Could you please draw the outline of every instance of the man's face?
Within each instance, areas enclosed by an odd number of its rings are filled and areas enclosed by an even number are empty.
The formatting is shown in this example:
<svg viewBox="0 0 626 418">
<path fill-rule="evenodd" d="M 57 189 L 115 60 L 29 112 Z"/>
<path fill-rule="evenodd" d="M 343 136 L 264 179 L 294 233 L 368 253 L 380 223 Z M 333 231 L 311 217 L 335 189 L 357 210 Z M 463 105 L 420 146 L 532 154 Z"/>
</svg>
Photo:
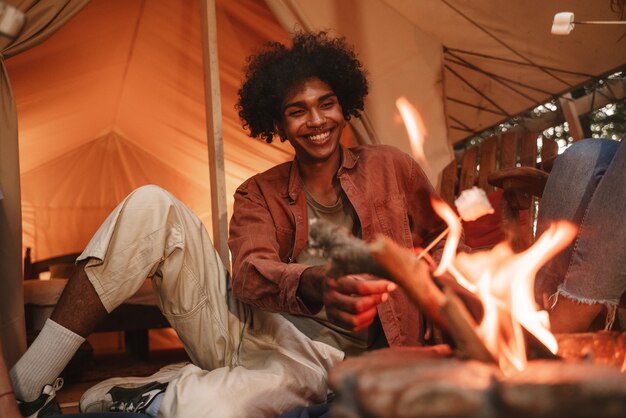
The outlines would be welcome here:
<svg viewBox="0 0 626 418">
<path fill-rule="evenodd" d="M 336 96 L 329 85 L 317 78 L 309 78 L 290 90 L 283 103 L 283 111 L 282 122 L 278 128 L 282 137 L 287 139 L 295 149 L 298 160 L 302 163 L 321 163 L 339 155 L 339 140 L 346 122 L 343 116 L 341 107 Z"/>
</svg>

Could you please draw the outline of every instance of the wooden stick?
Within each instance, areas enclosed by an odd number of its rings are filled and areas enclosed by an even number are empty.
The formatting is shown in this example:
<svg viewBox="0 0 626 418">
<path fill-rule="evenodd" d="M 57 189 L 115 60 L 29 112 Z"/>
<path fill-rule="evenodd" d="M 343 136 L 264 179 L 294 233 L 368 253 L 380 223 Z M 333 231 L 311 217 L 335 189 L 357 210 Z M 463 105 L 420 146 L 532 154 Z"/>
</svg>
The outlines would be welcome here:
<svg viewBox="0 0 626 418">
<path fill-rule="evenodd" d="M 371 274 L 380 277 L 387 277 L 388 273 L 377 263 L 372 259 L 369 248 L 365 242 L 346 233 L 345 228 L 323 221 L 319 220 L 311 224 L 309 233 L 314 246 L 323 250 L 325 255 L 330 259 L 327 274 L 331 277 L 339 277 L 351 274 Z"/>
<path fill-rule="evenodd" d="M 216 8 L 216 0 L 202 0 L 200 3 L 202 16 L 201 21 L 201 33 L 203 57 L 205 90 L 204 90 L 207 133 L 209 166 L 213 238 L 213 244 L 219 255 L 225 268 L 230 271 L 229 249 L 227 244 L 228 238 L 228 210 L 225 176 L 224 152 L 220 86 L 217 45 Z"/>
<path fill-rule="evenodd" d="M 448 324 L 448 330 L 457 345 L 457 348 L 465 357 L 489 363 L 496 363 L 496 361 L 476 332 L 477 325 L 469 313 L 465 306 L 454 292 L 447 288 L 444 288 L 445 302 L 441 309 L 442 316 L 445 318 Z"/>
<path fill-rule="evenodd" d="M 402 287 L 413 302 L 417 304 L 434 323 L 445 332 L 449 333 L 455 342 L 459 351 L 469 358 L 495 364 L 495 360 L 475 331 L 476 324 L 467 309 L 453 291 L 446 287 L 442 293 L 432 279 L 427 265 L 425 261 L 417 259 L 411 251 L 400 246 L 387 237 L 381 236 L 369 246 L 373 259 L 388 271 L 392 279 Z"/>
<path fill-rule="evenodd" d="M 443 331 L 449 333 L 454 340 L 460 352 L 470 358 L 485 362 L 494 362 L 493 358 L 475 332 L 476 325 L 467 309 L 451 289 L 445 293 L 440 290 L 432 279 L 428 265 L 425 261 L 416 257 L 410 249 L 402 247 L 389 238 L 381 235 L 369 245 L 358 239 L 347 235 L 338 227 L 329 223 L 318 221 L 311 225 L 310 234 L 316 245 L 323 249 L 331 261 L 328 273 L 337 277 L 341 275 L 367 273 L 391 279 L 402 287 L 411 301 L 417 305 L 431 321 Z"/>
<path fill-rule="evenodd" d="M 449 227 L 444 230 L 426 247 L 417 255 L 417 259 L 420 259 L 424 257 L 436 244 L 442 240 L 449 231 Z"/>
<path fill-rule="evenodd" d="M 387 237 L 381 236 L 369 245 L 372 258 L 389 272 L 390 278 L 401 286 L 406 292 L 409 298 L 440 328 L 444 331 L 448 331 L 448 324 L 442 316 L 440 310 L 445 302 L 444 295 L 431 279 L 428 266 L 425 261 L 417 259 L 409 249 L 400 246 Z"/>
</svg>

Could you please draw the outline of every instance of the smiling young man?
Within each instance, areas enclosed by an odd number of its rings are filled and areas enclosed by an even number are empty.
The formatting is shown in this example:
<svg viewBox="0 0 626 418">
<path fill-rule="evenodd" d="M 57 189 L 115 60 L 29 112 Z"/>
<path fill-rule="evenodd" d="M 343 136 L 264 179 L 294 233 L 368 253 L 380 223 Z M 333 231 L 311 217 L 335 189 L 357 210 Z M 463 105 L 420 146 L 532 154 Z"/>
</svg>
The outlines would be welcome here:
<svg viewBox="0 0 626 418">
<path fill-rule="evenodd" d="M 271 141 L 276 135 L 295 149 L 295 159 L 250 178 L 237 189 L 229 239 L 233 263 L 232 283 L 199 219 L 170 193 L 155 186 L 145 186 L 131 193 L 105 221 L 77 260 L 79 270 L 69 281 L 52 316 L 38 337 L 10 373 L 23 414 L 38 416 L 54 402 L 57 376 L 99 320 L 133 294 L 148 276 L 152 278 L 160 308 L 182 340 L 193 364 L 166 367 L 151 377 L 108 379 L 87 391 L 80 402 L 82 412 L 111 411 L 143 412 L 164 417 L 214 416 L 219 417 L 271 417 L 297 407 L 327 400 L 327 370 L 347 355 L 355 355 L 376 347 L 424 344 L 426 331 L 420 313 L 391 281 L 364 275 L 327 277 L 324 257 L 308 243 L 308 224 L 315 219 L 327 219 L 366 241 L 384 233 L 406 247 L 424 246 L 445 227 L 432 211 L 429 198 L 433 191 L 422 170 L 411 157 L 389 146 L 342 147 L 339 140 L 348 120 L 361 112 L 368 85 L 361 64 L 345 42 L 322 33 L 296 35 L 291 48 L 277 43 L 250 60 L 238 102 L 239 113 L 251 136 Z"/>
<path fill-rule="evenodd" d="M 253 136 L 263 138 L 269 142 L 276 136 L 292 145 L 295 151 L 295 160 L 273 168 L 250 179 L 237 189 L 229 242 L 233 257 L 233 291 L 239 299 L 257 308 L 281 313 L 310 339 L 323 342 L 349 355 L 388 345 L 415 345 L 424 343 L 424 326 L 419 312 L 410 304 L 402 291 L 393 291 L 396 286 L 382 279 L 362 276 L 326 277 L 325 258 L 308 245 L 308 224 L 315 219 L 323 219 L 343 226 L 355 236 L 369 241 L 381 233 L 408 247 L 425 245 L 446 226 L 432 211 L 429 198 L 434 192 L 421 169 L 410 156 L 388 146 L 364 146 L 348 149 L 340 144 L 341 133 L 351 117 L 360 115 L 368 89 L 363 69 L 354 52 L 343 40 L 319 33 L 297 35 L 291 48 L 276 44 L 250 61 L 239 103 L 240 115 Z"/>
</svg>

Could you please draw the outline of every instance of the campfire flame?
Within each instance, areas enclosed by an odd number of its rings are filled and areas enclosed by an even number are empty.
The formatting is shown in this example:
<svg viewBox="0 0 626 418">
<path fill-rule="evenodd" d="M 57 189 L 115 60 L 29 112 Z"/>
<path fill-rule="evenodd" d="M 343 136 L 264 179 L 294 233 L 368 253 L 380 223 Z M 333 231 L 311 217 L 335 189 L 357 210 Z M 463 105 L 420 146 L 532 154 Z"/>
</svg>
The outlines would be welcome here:
<svg viewBox="0 0 626 418">
<path fill-rule="evenodd" d="M 505 373 L 511 373 L 525 368 L 527 359 L 524 337 L 524 329 L 533 335 L 552 352 L 556 354 L 558 347 L 557 341 L 549 329 L 550 325 L 547 312 L 539 309 L 534 299 L 534 285 L 535 277 L 540 267 L 572 241 L 576 233 L 576 227 L 564 221 L 555 223 L 526 251 L 515 254 L 507 242 L 496 245 L 493 249 L 470 254 L 464 253 L 456 254 L 462 231 L 460 219 L 445 202 L 431 197 L 431 203 L 435 212 L 448 224 L 448 234 L 440 263 L 432 274 L 436 277 L 449 273 L 462 286 L 476 295 L 482 301 L 484 313 L 481 323 L 477 327 L 476 332 L 494 358 L 498 359 L 501 370 Z M 401 115 L 408 133 L 413 156 L 423 167 L 427 164 L 424 150 L 425 126 L 415 107 L 404 96 L 396 99 L 396 105 Z M 626 362 L 622 368 L 626 369 Z"/>
<path fill-rule="evenodd" d="M 409 137 L 411 150 L 413 156 L 425 170 L 428 166 L 424 151 L 424 141 L 426 134 L 426 127 L 417 109 L 404 97 L 399 97 L 396 101 L 396 106 L 398 109 L 402 118 Z"/>
<path fill-rule="evenodd" d="M 554 335 L 550 332 L 547 312 L 539 309 L 534 300 L 533 290 L 535 276 L 541 266 L 570 243 L 576 234 L 576 227 L 565 221 L 554 223 L 528 250 L 515 254 L 507 242 L 496 245 L 493 249 L 470 254 L 466 253 L 455 254 L 461 235 L 461 224 L 453 210 L 446 203 L 432 198 L 433 209 L 448 225 L 450 232 L 440 264 L 433 274 L 437 276 L 448 272 L 456 279 L 458 283 L 477 295 L 483 304 L 484 314 L 481 322 L 476 330 L 487 348 L 498 361 L 503 372 L 508 373 L 525 369 L 527 359 L 523 330 L 526 329 L 555 354 L 559 348 Z"/>
<path fill-rule="evenodd" d="M 460 220 L 447 204 L 438 199 L 431 197 L 431 204 L 438 215 L 443 218 L 448 226 L 448 238 L 445 243 L 443 253 L 439 264 L 437 268 L 433 273 L 436 278 L 448 272 L 453 275 L 457 282 L 471 292 L 476 292 L 476 286 L 467 280 L 463 275 L 458 272 L 453 263 L 455 258 L 456 251 L 462 234 L 462 228 Z"/>
</svg>

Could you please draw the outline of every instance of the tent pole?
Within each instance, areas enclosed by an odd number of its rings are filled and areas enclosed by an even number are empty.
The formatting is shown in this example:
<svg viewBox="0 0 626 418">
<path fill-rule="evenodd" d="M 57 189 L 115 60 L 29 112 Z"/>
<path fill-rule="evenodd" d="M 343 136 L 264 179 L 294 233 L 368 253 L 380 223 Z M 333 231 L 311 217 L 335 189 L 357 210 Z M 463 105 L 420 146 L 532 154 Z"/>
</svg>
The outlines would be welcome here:
<svg viewBox="0 0 626 418">
<path fill-rule="evenodd" d="M 217 44 L 216 15 L 215 0 L 200 0 L 202 15 L 202 44 L 204 68 L 205 101 L 210 179 L 213 237 L 214 245 L 226 269 L 230 270 L 229 252 L 227 244 L 228 230 L 225 182 L 225 172 L 222 121 Z"/>
<path fill-rule="evenodd" d="M 2 350 L 0 356 L 4 356 L 7 367 L 11 368 L 26 350 L 26 335 L 22 271 L 22 232 L 19 146 L 16 108 L 4 63 L 0 58 L 0 196 L 0 338 L 3 342 Z"/>
</svg>

